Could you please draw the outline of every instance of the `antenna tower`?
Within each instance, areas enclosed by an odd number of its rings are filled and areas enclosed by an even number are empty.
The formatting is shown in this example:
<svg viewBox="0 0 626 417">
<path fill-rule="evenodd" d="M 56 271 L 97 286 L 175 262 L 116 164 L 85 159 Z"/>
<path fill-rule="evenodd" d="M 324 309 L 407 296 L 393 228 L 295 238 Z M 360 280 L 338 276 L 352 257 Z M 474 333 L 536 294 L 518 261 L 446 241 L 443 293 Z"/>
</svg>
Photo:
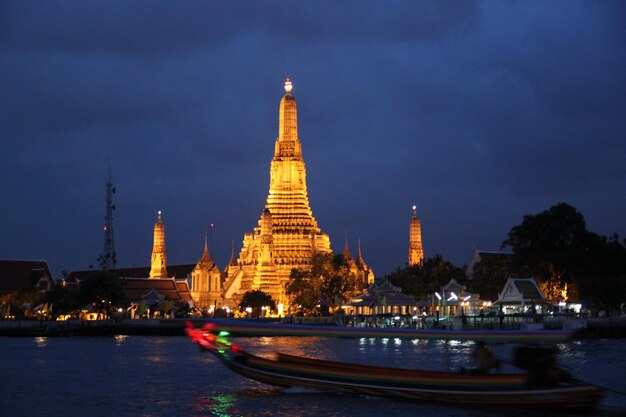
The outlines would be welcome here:
<svg viewBox="0 0 626 417">
<path fill-rule="evenodd" d="M 113 204 L 113 195 L 116 191 L 116 190 L 111 181 L 110 165 L 109 167 L 108 172 L 108 179 L 106 185 L 106 211 L 105 222 L 103 227 L 104 233 L 104 248 L 103 253 L 98 260 L 103 270 L 104 269 L 114 269 L 117 261 L 114 243 L 113 222 L 113 212 L 116 208 L 115 204 Z"/>
</svg>

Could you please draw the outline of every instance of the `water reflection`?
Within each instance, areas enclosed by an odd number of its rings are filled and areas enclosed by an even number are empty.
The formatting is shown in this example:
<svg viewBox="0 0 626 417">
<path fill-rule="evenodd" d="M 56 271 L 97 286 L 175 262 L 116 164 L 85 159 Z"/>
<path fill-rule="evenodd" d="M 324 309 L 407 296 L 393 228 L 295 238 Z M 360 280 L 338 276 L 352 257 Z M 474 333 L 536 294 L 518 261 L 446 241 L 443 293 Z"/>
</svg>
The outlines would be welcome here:
<svg viewBox="0 0 626 417">
<path fill-rule="evenodd" d="M 273 343 L 273 337 L 259 337 L 258 340 L 259 344 L 262 345 L 272 345 Z"/>
<path fill-rule="evenodd" d="M 235 403 L 236 395 L 232 393 L 223 393 L 208 397 L 200 397 L 195 404 L 195 409 L 203 415 L 222 417 L 231 417 L 231 415 L 228 411 Z"/>
<path fill-rule="evenodd" d="M 4 360 L 0 367 L 10 382 L 0 396 L 0 415 L 12 416 L 62 415 L 68 417 L 81 416 L 176 417 L 247 416 L 298 417 L 379 417 L 383 416 L 410 417 L 421 415 L 432 417 L 477 417 L 538 416 L 542 414 L 513 414 L 514 410 L 497 411 L 489 409 L 451 408 L 432 404 L 397 401 L 380 398 L 276 389 L 239 376 L 228 369 L 212 355 L 200 352 L 194 344 L 182 337 L 156 337 L 130 336 L 122 340 L 94 337 L 48 338 L 5 338 L 0 341 L 0 355 Z M 474 343 L 447 344 L 431 340 L 412 339 L 396 346 L 393 339 L 385 346 L 380 339 L 274 337 L 261 341 L 255 338 L 232 338 L 234 342 L 251 352 L 269 356 L 279 352 L 338 361 L 404 368 L 441 370 L 458 368 L 473 363 L 470 355 Z M 559 363 L 568 367 L 575 377 L 610 388 L 601 410 L 594 417 L 626 415 L 625 398 L 613 391 L 626 391 L 626 339 L 614 340 L 587 340 L 560 345 Z M 500 359 L 512 358 L 514 344 L 492 344 L 491 349 Z"/>
<path fill-rule="evenodd" d="M 115 335 L 114 337 L 116 342 L 116 346 L 121 346 L 122 344 L 128 337 L 127 335 Z"/>
<path fill-rule="evenodd" d="M 332 360 L 336 358 L 335 353 L 331 350 L 326 349 L 322 339 L 318 337 L 292 337 L 270 337 L 248 338 L 233 338 L 231 341 L 256 355 L 268 358 L 273 358 L 277 352 L 300 356 L 308 356 L 323 359 Z"/>
</svg>

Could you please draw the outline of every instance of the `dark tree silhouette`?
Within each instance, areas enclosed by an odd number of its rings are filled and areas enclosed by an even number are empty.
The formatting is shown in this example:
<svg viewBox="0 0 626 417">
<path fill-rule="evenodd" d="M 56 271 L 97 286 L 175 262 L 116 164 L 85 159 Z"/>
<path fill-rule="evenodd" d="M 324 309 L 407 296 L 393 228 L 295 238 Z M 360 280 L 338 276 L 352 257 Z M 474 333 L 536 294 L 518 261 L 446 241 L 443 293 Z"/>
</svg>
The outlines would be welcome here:
<svg viewBox="0 0 626 417">
<path fill-rule="evenodd" d="M 254 309 L 257 313 L 257 317 L 259 317 L 263 306 L 271 307 L 269 308 L 275 311 L 276 307 L 275 302 L 272 297 L 268 294 L 260 290 L 252 290 L 245 293 L 244 294 L 240 303 L 239 306 L 243 308 L 250 307 Z"/>
<path fill-rule="evenodd" d="M 453 278 L 462 285 L 466 282 L 465 270 L 454 265 L 449 261 L 445 260 L 439 253 L 433 257 L 428 258 L 420 265 L 406 266 L 401 269 L 399 268 L 384 277 L 390 281 L 394 285 L 399 286 L 404 294 L 411 295 L 418 299 L 425 299 L 428 295 L 433 293 L 445 285 Z"/>
<path fill-rule="evenodd" d="M 323 314 L 327 314 L 330 308 L 336 308 L 347 302 L 357 288 L 357 279 L 350 271 L 349 267 L 342 254 L 335 255 L 318 253 L 313 255 L 311 259 L 311 266 L 309 270 L 293 269 L 286 290 L 287 294 L 291 296 L 293 305 L 301 306 L 304 314 L 311 314 L 317 311 L 318 304 Z"/>
</svg>

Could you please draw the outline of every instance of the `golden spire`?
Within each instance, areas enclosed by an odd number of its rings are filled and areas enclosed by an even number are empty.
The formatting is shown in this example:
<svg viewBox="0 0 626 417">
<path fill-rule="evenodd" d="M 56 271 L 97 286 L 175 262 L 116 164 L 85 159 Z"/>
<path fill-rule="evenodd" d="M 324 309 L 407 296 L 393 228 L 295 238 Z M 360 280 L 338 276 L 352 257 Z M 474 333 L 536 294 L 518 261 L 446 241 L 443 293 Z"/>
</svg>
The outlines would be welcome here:
<svg viewBox="0 0 626 417">
<path fill-rule="evenodd" d="M 362 256 L 360 242 L 360 237 L 358 240 L 358 250 L 357 259 L 357 263 L 361 265 L 365 265 L 365 262 Z"/>
<path fill-rule="evenodd" d="M 151 261 L 151 265 L 150 278 L 167 278 L 166 262 L 165 235 L 164 225 L 162 221 L 162 212 L 158 210 L 158 216 L 154 228 L 153 243 L 153 247 Z"/>
<path fill-rule="evenodd" d="M 347 261 L 352 260 L 352 257 L 349 251 L 348 236 L 347 229 L 345 232 L 344 257 L 346 260 Z"/>
<path fill-rule="evenodd" d="M 231 266 L 236 266 L 237 264 L 235 256 L 234 245 L 234 240 L 232 240 L 231 245 L 231 257 L 228 265 Z"/>
<path fill-rule="evenodd" d="M 297 111 L 296 102 L 291 93 L 293 87 L 289 78 L 286 79 L 285 86 L 286 93 L 281 100 L 279 112 L 279 129 L 278 142 L 287 142 L 279 146 L 277 142 L 276 151 L 276 156 L 290 156 L 301 157 L 301 147 L 299 143 L 298 134 Z"/>
<path fill-rule="evenodd" d="M 225 298 L 234 297 L 252 289 L 260 289 L 270 294 L 277 303 L 289 306 L 290 299 L 285 292 L 285 287 L 293 268 L 303 269 L 310 268 L 310 258 L 315 252 L 332 253 L 328 234 L 322 233 L 312 213 L 307 194 L 306 171 L 298 132 L 296 100 L 293 95 L 293 85 L 288 78 L 284 86 L 284 93 L 280 100 L 278 136 L 275 141 L 275 153 L 270 164 L 270 183 L 265 206 L 258 223 L 251 234 L 246 232 L 238 259 L 239 268 L 229 268 L 224 290 Z"/>
<path fill-rule="evenodd" d="M 408 261 L 409 265 L 413 265 L 422 264 L 424 259 L 424 255 L 422 242 L 421 229 L 421 224 L 416 212 L 417 206 L 412 206 L 413 212 L 412 217 L 410 221 L 410 231 L 409 254 Z"/>
<path fill-rule="evenodd" d="M 292 90 L 292 86 L 293 88 L 291 81 L 289 77 L 287 77 L 285 82 L 285 86 L 284 87 L 287 94 L 290 94 Z"/>
<path fill-rule="evenodd" d="M 210 255 L 208 248 L 208 242 L 207 233 L 205 233 L 205 235 L 204 250 L 201 258 L 198 263 L 201 264 L 211 265 L 214 263 Z"/>
</svg>

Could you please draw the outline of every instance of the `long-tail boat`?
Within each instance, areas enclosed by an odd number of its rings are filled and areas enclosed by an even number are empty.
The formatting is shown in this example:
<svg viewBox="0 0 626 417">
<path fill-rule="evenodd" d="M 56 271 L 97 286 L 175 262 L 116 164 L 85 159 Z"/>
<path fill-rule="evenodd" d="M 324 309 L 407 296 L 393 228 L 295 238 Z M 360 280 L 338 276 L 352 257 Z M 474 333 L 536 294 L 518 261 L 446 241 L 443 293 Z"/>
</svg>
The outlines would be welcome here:
<svg viewBox="0 0 626 417">
<path fill-rule="evenodd" d="M 604 389 L 572 378 L 561 378 L 557 380 L 548 380 L 548 373 L 542 374 L 539 378 L 528 373 L 511 373 L 478 374 L 473 372 L 460 372 L 417 370 L 345 363 L 281 354 L 277 354 L 275 359 L 260 357 L 247 352 L 224 337 L 212 333 L 210 323 L 203 328 L 195 328 L 190 323 L 186 330 L 188 336 L 204 350 L 212 353 L 231 370 L 250 379 L 280 387 L 301 387 L 325 391 L 329 391 L 463 405 L 476 405 L 539 409 L 543 410 L 577 412 L 592 411 L 604 397 Z"/>
</svg>

